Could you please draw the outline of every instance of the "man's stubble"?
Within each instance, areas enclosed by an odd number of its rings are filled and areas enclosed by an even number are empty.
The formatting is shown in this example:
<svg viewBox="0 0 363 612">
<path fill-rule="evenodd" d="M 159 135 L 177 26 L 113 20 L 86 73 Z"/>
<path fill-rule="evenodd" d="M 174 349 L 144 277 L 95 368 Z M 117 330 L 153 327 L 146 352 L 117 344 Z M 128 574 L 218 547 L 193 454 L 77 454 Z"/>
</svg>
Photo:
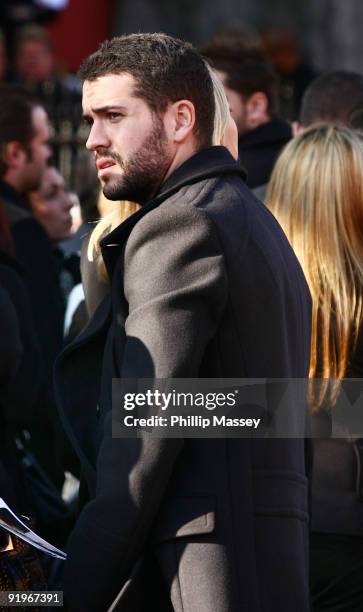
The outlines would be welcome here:
<svg viewBox="0 0 363 612">
<path fill-rule="evenodd" d="M 163 123 L 160 117 L 156 116 L 151 133 L 147 136 L 139 149 L 130 160 L 125 162 L 118 153 L 107 151 L 101 157 L 109 157 L 115 161 L 122 169 L 123 175 L 105 183 L 103 190 L 105 197 L 111 200 L 126 200 L 142 204 L 144 204 L 152 198 L 158 191 L 163 181 L 172 161 L 167 146 L 168 143 Z"/>
</svg>

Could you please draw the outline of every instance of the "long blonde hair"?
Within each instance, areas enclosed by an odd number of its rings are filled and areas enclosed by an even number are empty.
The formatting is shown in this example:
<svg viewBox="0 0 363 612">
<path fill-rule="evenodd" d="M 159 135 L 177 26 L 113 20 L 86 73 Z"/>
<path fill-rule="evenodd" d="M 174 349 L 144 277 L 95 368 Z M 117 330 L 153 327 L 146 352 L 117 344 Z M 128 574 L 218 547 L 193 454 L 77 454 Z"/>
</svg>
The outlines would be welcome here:
<svg viewBox="0 0 363 612">
<path fill-rule="evenodd" d="M 108 214 L 99 221 L 91 234 L 87 250 L 87 257 L 90 262 L 96 261 L 99 278 L 104 282 L 108 282 L 107 273 L 103 261 L 100 246 L 100 240 L 138 210 L 142 207 L 139 204 L 128 201 L 119 201 L 112 212 Z M 229 109 L 229 105 L 222 83 L 206 62 L 207 67 L 212 81 L 215 101 L 215 107 L 214 126 L 212 140 L 212 145 L 219 145 L 223 144 L 225 139 L 231 118 Z"/>
<path fill-rule="evenodd" d="M 363 144 L 360 136 L 343 127 L 315 126 L 296 137 L 285 147 L 276 164 L 267 191 L 267 204 L 283 228 L 301 264 L 309 286 L 313 301 L 310 371 L 308 377 L 327 381 L 313 386 L 314 392 L 310 397 L 312 409 L 319 409 L 324 402 L 334 406 L 339 390 L 340 382 L 346 372 L 358 335 L 363 313 Z M 336 384 L 329 384 L 326 379 L 334 379 Z"/>
<path fill-rule="evenodd" d="M 136 203 L 128 201 L 122 201 L 114 202 L 108 201 L 114 205 L 113 210 L 102 218 L 101 219 L 94 228 L 90 237 L 87 249 L 87 257 L 90 262 L 96 261 L 98 276 L 103 282 L 108 282 L 108 277 L 102 257 L 100 243 L 101 239 L 109 233 L 124 221 L 142 207 Z M 100 191 L 99 201 L 102 199 L 107 201 L 107 199 Z"/>
</svg>

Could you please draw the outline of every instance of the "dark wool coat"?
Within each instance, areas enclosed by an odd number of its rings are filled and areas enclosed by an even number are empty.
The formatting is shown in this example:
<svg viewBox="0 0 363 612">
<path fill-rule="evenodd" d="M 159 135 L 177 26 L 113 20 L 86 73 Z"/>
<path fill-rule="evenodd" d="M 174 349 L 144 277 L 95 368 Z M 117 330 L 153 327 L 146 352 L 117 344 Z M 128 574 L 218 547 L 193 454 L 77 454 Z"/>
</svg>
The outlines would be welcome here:
<svg viewBox="0 0 363 612">
<path fill-rule="evenodd" d="M 223 147 L 212 147 L 192 156 L 165 183 L 156 197 L 102 240 L 102 251 L 111 281 L 111 294 L 103 300 L 85 331 L 62 354 L 56 368 L 57 397 L 64 422 L 82 463 L 87 498 L 69 542 L 65 574 L 65 592 L 71 611 L 105 612 L 121 589 L 118 611 L 233 612 L 304 612 L 308 611 L 307 486 L 303 440 L 175 439 L 113 439 L 111 435 L 111 377 L 306 377 L 309 362 L 310 298 L 302 271 L 280 227 L 266 208 L 250 193 L 243 180 L 243 171 Z"/>
<path fill-rule="evenodd" d="M 48 372 L 52 372 L 54 361 L 62 348 L 64 307 L 62 294 L 59 284 L 58 271 L 51 244 L 44 229 L 31 213 L 26 201 L 21 198 L 13 188 L 4 181 L 0 181 L 0 197 L 3 203 L 15 248 L 15 257 L 22 267 L 24 281 L 28 291 L 35 327 L 45 362 L 48 366 Z"/>
<path fill-rule="evenodd" d="M 37 339 L 28 296 L 21 269 L 12 256 L 0 250 L 0 287 L 7 292 L 15 311 L 19 330 L 22 352 L 15 378 L 11 380 L 11 388 L 6 395 L 2 394 L 0 403 L 8 405 L 8 419 L 19 428 L 29 428 L 35 417 L 35 408 L 41 388 L 44 383 L 45 376 L 39 346 Z M 6 345 L 6 339 L 11 330 L 10 324 L 7 333 L 1 333 L 1 342 Z M 8 358 L 11 363 L 11 357 L 9 353 Z"/>
<path fill-rule="evenodd" d="M 43 363 L 44 378 L 35 413 L 29 427 L 32 437 L 32 449 L 50 479 L 60 488 L 63 484 L 64 476 L 58 455 L 58 439 L 60 428 L 56 410 L 52 384 L 54 362 L 62 347 L 64 307 L 57 269 L 52 247 L 44 229 L 26 208 L 27 204 L 11 186 L 4 181 L 0 181 L 0 193 L 15 249 L 15 256 L 22 269 L 23 279 L 29 298 L 31 313 Z"/>
<path fill-rule="evenodd" d="M 4 461 L 4 454 L 7 455 L 3 448 L 6 441 L 7 426 L 6 419 L 3 413 L 3 397 L 7 392 L 15 378 L 22 358 L 23 348 L 21 343 L 19 325 L 15 308 L 7 291 L 4 289 L 0 279 L 0 335 L 1 339 L 0 348 L 0 437 L 1 441 L 0 454 L 0 496 L 7 501 L 8 504 L 16 505 L 16 497 L 14 489 L 14 484 Z M 7 536 L 1 528 L 0 530 L 0 547 L 3 547 L 7 542 Z"/>
</svg>

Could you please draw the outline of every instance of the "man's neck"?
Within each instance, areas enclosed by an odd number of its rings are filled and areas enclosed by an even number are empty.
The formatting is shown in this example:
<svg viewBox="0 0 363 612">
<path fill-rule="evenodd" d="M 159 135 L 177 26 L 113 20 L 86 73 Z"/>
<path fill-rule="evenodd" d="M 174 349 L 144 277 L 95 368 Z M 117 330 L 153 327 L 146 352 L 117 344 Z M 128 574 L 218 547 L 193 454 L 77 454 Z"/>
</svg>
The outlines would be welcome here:
<svg viewBox="0 0 363 612">
<path fill-rule="evenodd" d="M 259 128 L 264 125 L 265 125 L 271 121 L 271 117 L 266 115 L 265 117 L 254 124 L 250 124 L 248 128 L 244 133 L 240 134 L 239 133 L 239 138 L 246 136 L 249 133 Z"/>
<path fill-rule="evenodd" d="M 6 173 L 2 178 L 3 182 L 4 182 L 12 188 L 19 196 L 24 196 L 23 191 L 19 181 L 12 175 L 8 173 Z"/>
<path fill-rule="evenodd" d="M 171 164 L 168 169 L 163 182 L 165 182 L 180 166 L 197 152 L 196 144 L 193 142 L 186 144 L 181 148 L 177 149 L 177 150 Z"/>
<path fill-rule="evenodd" d="M 14 184 L 9 181 L 7 177 L 2 177 L 0 180 L 0 198 L 1 198 L 8 203 L 29 211 L 29 204 L 26 195 L 19 192 Z"/>
</svg>

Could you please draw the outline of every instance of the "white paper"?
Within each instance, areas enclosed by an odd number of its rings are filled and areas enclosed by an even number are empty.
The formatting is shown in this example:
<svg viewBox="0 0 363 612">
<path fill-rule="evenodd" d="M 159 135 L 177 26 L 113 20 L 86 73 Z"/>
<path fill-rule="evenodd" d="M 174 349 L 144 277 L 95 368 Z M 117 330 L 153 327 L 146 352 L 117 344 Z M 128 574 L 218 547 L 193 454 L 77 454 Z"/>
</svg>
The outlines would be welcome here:
<svg viewBox="0 0 363 612">
<path fill-rule="evenodd" d="M 54 546 L 39 536 L 33 531 L 15 514 L 0 496 L 0 527 L 45 553 L 60 559 L 65 560 L 67 556 L 64 552 Z"/>
</svg>

